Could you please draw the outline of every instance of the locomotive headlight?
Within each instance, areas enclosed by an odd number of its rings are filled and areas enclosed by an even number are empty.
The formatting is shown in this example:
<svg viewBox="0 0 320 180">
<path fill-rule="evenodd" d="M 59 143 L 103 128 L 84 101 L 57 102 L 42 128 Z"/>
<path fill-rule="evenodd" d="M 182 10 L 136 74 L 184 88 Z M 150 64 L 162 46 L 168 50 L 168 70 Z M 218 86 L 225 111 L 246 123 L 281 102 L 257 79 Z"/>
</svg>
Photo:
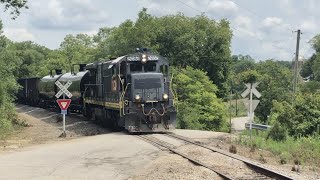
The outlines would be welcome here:
<svg viewBox="0 0 320 180">
<path fill-rule="evenodd" d="M 135 99 L 136 101 L 140 101 L 141 97 L 140 99 L 140 95 L 136 94 L 138 95 L 135 95 Z"/>
<path fill-rule="evenodd" d="M 142 57 L 141 61 L 142 63 L 146 63 L 147 62 L 147 58 L 146 54 L 143 54 Z"/>
<path fill-rule="evenodd" d="M 164 100 L 168 100 L 168 98 L 169 98 L 167 94 L 163 94 L 163 98 Z"/>
</svg>

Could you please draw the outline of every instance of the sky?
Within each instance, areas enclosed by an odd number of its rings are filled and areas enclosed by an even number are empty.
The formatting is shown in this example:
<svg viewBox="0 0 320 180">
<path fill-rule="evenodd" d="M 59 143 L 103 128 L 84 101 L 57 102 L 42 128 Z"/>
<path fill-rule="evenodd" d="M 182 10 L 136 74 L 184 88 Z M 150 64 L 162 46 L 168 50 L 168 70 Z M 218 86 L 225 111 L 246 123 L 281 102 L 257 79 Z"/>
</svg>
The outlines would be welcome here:
<svg viewBox="0 0 320 180">
<path fill-rule="evenodd" d="M 203 13 L 214 20 L 229 19 L 233 33 L 231 48 L 233 54 L 238 54 L 249 55 L 258 61 L 269 59 L 285 60 L 289 61 L 293 59 L 295 55 L 296 37 L 297 35 L 296 30 L 301 28 L 300 55 L 308 58 L 314 52 L 309 43 L 310 39 L 320 32 L 320 21 L 316 21 L 320 16 L 318 9 L 320 6 L 320 1 L 314 0 L 270 0 L 266 1 L 256 0 L 178 0 L 28 0 L 29 9 L 21 11 L 21 15 L 16 20 L 12 20 L 9 12 L 3 12 L 4 8 L 1 4 L 0 18 L 3 22 L 4 26 L 4 34 L 10 39 L 14 41 L 24 41 L 29 40 L 52 49 L 58 48 L 66 35 L 73 34 L 86 33 L 93 36 L 102 27 L 110 27 L 117 26 L 127 19 L 136 20 L 138 12 L 145 6 L 151 15 L 160 16 L 181 12 L 187 16 L 195 16 Z"/>
</svg>

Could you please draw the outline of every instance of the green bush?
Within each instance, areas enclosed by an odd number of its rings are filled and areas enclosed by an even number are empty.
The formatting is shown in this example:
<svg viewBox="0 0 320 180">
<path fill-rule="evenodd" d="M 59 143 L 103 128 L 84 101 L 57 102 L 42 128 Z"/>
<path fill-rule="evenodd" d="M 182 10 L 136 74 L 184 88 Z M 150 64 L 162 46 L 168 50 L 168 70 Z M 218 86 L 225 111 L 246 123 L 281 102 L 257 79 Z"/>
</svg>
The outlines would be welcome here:
<svg viewBox="0 0 320 180">
<path fill-rule="evenodd" d="M 285 128 L 280 126 L 279 122 L 275 123 L 273 127 L 272 127 L 268 133 L 267 138 L 267 139 L 271 138 L 271 139 L 279 142 L 280 141 L 285 141 L 287 137 L 287 132 Z"/>
<path fill-rule="evenodd" d="M 178 119 L 178 128 L 187 129 L 212 130 L 219 130 L 226 126 L 225 121 L 225 115 L 226 109 L 221 99 L 217 98 L 216 94 L 217 88 L 209 79 L 205 72 L 189 67 L 184 68 L 186 69 L 177 69 L 173 68 L 172 71 L 174 75 L 173 84 L 173 88 L 177 95 L 178 100 L 177 104 L 178 110 L 177 121 Z"/>
<path fill-rule="evenodd" d="M 254 83 L 258 81 L 260 77 L 260 76 L 256 70 L 249 70 L 244 72 L 243 71 L 240 75 L 240 78 L 242 82 L 247 83 Z"/>
</svg>

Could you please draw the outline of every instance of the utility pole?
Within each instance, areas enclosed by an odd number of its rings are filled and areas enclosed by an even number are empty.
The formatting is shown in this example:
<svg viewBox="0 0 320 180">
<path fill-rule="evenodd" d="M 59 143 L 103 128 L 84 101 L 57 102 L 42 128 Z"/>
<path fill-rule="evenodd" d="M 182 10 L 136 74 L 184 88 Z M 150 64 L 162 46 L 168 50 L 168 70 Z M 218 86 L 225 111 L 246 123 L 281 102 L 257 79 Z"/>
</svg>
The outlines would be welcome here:
<svg viewBox="0 0 320 180">
<path fill-rule="evenodd" d="M 297 31 L 294 32 L 297 32 L 297 36 L 296 49 L 295 57 L 294 70 L 294 76 L 293 89 L 293 93 L 292 104 L 294 104 L 295 100 L 296 93 L 297 89 L 298 75 L 298 65 L 299 61 L 298 63 L 299 57 L 299 50 L 300 38 L 301 32 L 299 28 Z"/>
</svg>

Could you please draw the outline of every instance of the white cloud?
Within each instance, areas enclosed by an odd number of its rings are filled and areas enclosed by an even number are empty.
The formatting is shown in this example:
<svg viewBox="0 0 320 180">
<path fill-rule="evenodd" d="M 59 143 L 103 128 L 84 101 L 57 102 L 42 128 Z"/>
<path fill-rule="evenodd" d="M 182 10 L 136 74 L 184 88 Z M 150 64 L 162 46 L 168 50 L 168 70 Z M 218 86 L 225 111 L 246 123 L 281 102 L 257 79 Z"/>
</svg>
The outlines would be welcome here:
<svg viewBox="0 0 320 180">
<path fill-rule="evenodd" d="M 26 41 L 34 41 L 35 39 L 34 35 L 26 29 L 24 28 L 5 28 L 4 31 L 4 35 L 8 37 L 10 39 L 14 41 L 19 41 L 17 42 Z"/>
<path fill-rule="evenodd" d="M 313 31 L 317 30 L 317 25 L 314 21 L 310 20 L 309 20 L 302 22 L 301 27 L 302 30 L 307 31 Z"/>
<path fill-rule="evenodd" d="M 238 9 L 237 5 L 233 2 L 228 0 L 214 0 L 210 2 L 208 6 L 208 10 L 211 11 L 220 11 L 218 12 L 225 11 L 233 12 L 238 10 Z"/>
<path fill-rule="evenodd" d="M 283 21 L 281 18 L 277 17 L 268 17 L 264 19 L 262 23 L 264 27 L 265 26 L 266 27 L 279 26 Z"/>
<path fill-rule="evenodd" d="M 264 55 L 268 57 L 270 58 L 268 59 L 273 59 L 288 60 L 292 60 L 289 58 L 292 58 L 292 53 L 288 50 L 279 46 L 278 46 L 272 42 L 268 41 L 266 42 L 261 42 L 261 48 L 259 48 L 260 50 L 260 55 Z"/>
<path fill-rule="evenodd" d="M 177 7 L 184 5 L 179 2 L 176 2 L 168 0 L 162 0 L 161 2 L 154 0 L 137 0 L 138 5 L 140 11 L 143 7 L 147 8 L 150 13 L 157 16 L 162 16 L 170 14 L 175 14 L 179 11 Z"/>
<path fill-rule="evenodd" d="M 60 0 L 48 0 L 46 1 L 30 1 L 30 17 L 31 15 L 30 21 L 32 25 L 40 29 L 58 29 L 81 30 L 92 29 L 93 27 L 97 27 L 106 22 L 109 18 L 108 14 L 101 7 L 97 6 L 90 0 L 70 0 L 66 1 Z"/>
<path fill-rule="evenodd" d="M 246 16 L 237 16 L 234 20 L 235 23 L 237 27 L 240 27 L 251 28 L 252 21 L 250 17 Z"/>
</svg>

